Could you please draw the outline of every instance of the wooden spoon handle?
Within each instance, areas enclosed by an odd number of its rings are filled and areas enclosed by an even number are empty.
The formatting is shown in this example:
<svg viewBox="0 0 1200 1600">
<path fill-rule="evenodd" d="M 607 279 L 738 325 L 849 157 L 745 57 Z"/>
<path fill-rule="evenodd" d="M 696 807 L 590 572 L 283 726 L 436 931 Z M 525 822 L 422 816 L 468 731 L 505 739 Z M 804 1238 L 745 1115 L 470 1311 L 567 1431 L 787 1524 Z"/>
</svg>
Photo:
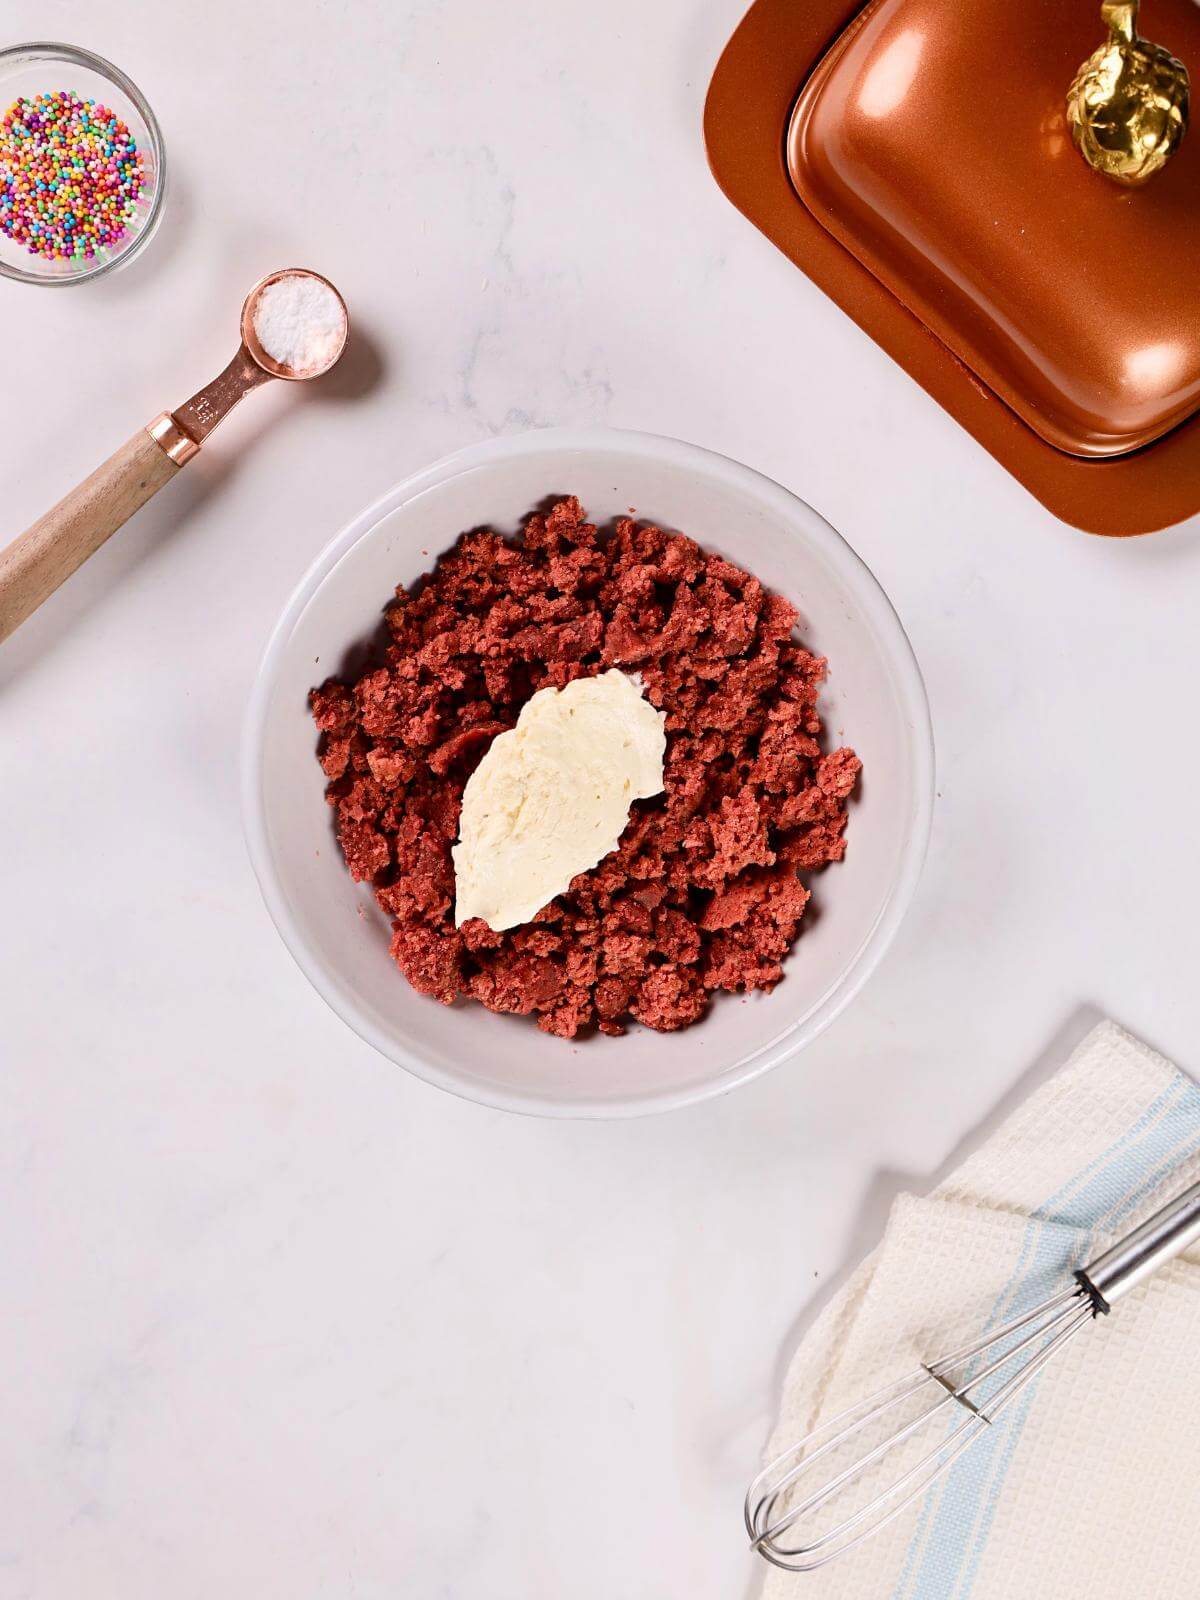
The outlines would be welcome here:
<svg viewBox="0 0 1200 1600">
<path fill-rule="evenodd" d="M 122 447 L 0 553 L 0 642 L 5 639 L 136 511 L 175 475 L 180 467 L 147 429 L 140 429 Z"/>
</svg>

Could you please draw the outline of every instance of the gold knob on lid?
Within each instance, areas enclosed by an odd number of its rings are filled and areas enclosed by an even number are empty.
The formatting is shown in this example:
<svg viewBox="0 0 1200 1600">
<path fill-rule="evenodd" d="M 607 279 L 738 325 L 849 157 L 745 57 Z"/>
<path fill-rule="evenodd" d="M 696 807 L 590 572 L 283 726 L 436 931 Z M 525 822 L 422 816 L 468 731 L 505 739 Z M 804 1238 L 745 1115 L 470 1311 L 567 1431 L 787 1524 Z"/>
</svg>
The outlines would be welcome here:
<svg viewBox="0 0 1200 1600">
<path fill-rule="evenodd" d="M 1137 32 L 1138 0 L 1106 0 L 1101 9 L 1102 20 L 1109 29 L 1109 39 L 1080 67 L 1067 96 L 1067 120 L 1075 143 L 1091 168 L 1124 185 L 1140 185 L 1162 169 L 1177 149 L 1187 129 L 1189 109 L 1189 79 L 1186 67 L 1164 48 L 1140 38 Z"/>
</svg>

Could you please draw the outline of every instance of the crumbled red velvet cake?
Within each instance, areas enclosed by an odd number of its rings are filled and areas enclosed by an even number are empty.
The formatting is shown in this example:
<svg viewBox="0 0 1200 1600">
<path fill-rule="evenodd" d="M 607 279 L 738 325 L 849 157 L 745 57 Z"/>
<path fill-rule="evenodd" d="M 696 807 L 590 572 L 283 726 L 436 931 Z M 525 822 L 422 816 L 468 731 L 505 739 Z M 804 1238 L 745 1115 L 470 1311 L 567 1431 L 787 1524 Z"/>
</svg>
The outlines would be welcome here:
<svg viewBox="0 0 1200 1600">
<path fill-rule="evenodd" d="M 592 1027 L 617 1035 L 630 1017 L 660 1031 L 682 1028 L 702 1017 L 715 990 L 771 989 L 778 981 L 809 896 L 797 874 L 843 858 L 847 803 L 862 764 L 849 748 L 822 754 L 816 699 L 826 665 L 792 639 L 795 610 L 748 574 L 683 537 L 623 519 L 608 539 L 585 521 L 579 501 L 570 498 L 528 521 L 522 541 L 510 544 L 489 531 L 466 533 L 412 592 L 400 587 L 386 617 L 390 639 L 381 664 L 350 683 L 331 679 L 310 695 L 341 848 L 354 879 L 371 882 L 379 905 L 393 918 L 392 956 L 413 987 L 444 1002 L 470 996 L 494 1010 L 536 1015 L 541 1029 L 569 1038 Z M 665 793 L 634 805 L 618 848 L 523 926 L 497 934 L 478 918 L 455 929 L 453 858 L 463 788 L 493 735 L 512 726 L 532 693 L 613 667 L 640 674 L 648 699 L 666 714 Z"/>
</svg>

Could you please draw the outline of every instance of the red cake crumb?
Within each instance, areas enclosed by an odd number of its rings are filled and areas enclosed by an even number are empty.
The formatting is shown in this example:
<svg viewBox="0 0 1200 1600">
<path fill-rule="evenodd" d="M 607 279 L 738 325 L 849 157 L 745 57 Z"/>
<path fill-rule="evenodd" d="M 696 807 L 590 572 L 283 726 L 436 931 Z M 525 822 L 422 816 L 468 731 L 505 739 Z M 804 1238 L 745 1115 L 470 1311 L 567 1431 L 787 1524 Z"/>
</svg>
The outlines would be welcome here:
<svg viewBox="0 0 1200 1600">
<path fill-rule="evenodd" d="M 569 1038 L 589 1029 L 619 1035 L 630 1018 L 661 1031 L 683 1028 L 702 1018 L 714 992 L 774 987 L 810 896 L 798 875 L 843 857 L 848 802 L 862 765 L 849 748 L 823 754 L 816 700 L 826 667 L 791 636 L 797 612 L 752 576 L 680 535 L 622 518 L 611 537 L 600 536 L 573 497 L 530 519 L 519 543 L 485 531 L 465 534 L 412 591 L 399 588 L 386 616 L 391 639 L 381 663 L 349 683 L 331 679 L 310 695 L 342 853 L 355 880 L 369 881 L 393 925 L 392 956 L 414 988 L 447 1004 L 468 996 L 497 1011 L 534 1015 L 543 1030 Z M 649 701 L 666 714 L 665 793 L 634 805 L 618 848 L 521 927 L 497 934 L 477 918 L 455 929 L 453 857 L 464 785 L 494 736 L 512 726 L 532 693 L 613 667 L 639 672 Z"/>
</svg>

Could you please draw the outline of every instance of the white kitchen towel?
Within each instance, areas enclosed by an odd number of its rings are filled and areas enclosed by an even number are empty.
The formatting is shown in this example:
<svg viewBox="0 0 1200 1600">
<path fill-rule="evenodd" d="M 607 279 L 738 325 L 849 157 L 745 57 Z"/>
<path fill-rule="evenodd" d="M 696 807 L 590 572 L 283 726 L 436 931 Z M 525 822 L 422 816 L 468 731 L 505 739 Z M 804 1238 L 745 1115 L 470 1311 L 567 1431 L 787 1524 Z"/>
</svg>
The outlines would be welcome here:
<svg viewBox="0 0 1200 1600">
<path fill-rule="evenodd" d="M 1200 1251 L 1193 1250 L 1082 1330 L 933 1489 L 873 1538 L 814 1572 L 799 1575 L 767 1567 L 762 1600 L 1196 1600 L 1200 1595 Z M 1200 1087 L 1110 1021 L 1094 1028 L 1066 1065 L 928 1198 L 899 1197 L 882 1242 L 819 1316 L 791 1363 L 770 1456 L 887 1382 L 1001 1324 L 1069 1282 L 1072 1270 L 1200 1177 Z"/>
</svg>

